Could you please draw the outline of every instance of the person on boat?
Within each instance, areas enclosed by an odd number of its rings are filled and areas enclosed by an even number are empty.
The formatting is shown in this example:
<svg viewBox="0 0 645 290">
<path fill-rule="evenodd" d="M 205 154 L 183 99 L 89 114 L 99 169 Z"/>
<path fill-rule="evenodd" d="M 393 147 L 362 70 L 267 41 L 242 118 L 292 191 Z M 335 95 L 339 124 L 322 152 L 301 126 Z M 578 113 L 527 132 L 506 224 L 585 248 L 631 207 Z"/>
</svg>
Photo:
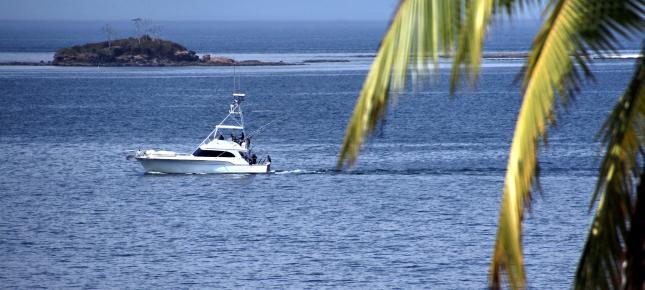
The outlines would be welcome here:
<svg viewBox="0 0 645 290">
<path fill-rule="evenodd" d="M 224 140 L 224 139 L 223 135 L 219 134 L 218 133 L 217 139 L 220 140 Z"/>
<path fill-rule="evenodd" d="M 231 134 L 232 141 L 240 145 L 241 146 L 244 141 L 244 134 L 242 133 L 240 137 L 232 135 Z"/>
<path fill-rule="evenodd" d="M 253 154 L 251 158 L 251 165 L 256 164 L 257 162 L 257 158 L 256 154 Z"/>
</svg>

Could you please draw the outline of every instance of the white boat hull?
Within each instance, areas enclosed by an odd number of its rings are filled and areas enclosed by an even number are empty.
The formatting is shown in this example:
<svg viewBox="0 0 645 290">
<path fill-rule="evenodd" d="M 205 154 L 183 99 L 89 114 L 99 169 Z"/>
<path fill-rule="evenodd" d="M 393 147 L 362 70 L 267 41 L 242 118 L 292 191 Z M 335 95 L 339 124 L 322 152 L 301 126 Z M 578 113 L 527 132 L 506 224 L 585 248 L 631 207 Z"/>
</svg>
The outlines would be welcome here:
<svg viewBox="0 0 645 290">
<path fill-rule="evenodd" d="M 147 173 L 172 173 L 187 174 L 191 173 L 196 174 L 211 174 L 215 173 L 220 174 L 249 174 L 268 173 L 270 169 L 270 163 L 250 165 L 234 164 L 225 161 L 205 160 L 176 159 L 164 158 L 154 158 L 138 157 L 137 159 L 141 164 Z"/>
</svg>

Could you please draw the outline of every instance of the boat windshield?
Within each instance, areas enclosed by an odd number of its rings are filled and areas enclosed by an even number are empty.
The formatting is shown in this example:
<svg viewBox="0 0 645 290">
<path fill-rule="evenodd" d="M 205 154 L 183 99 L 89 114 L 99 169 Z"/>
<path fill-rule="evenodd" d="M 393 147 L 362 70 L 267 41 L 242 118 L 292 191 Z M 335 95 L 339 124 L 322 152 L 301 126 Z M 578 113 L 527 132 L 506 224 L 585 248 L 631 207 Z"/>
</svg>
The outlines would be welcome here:
<svg viewBox="0 0 645 290">
<path fill-rule="evenodd" d="M 205 150 L 197 149 L 193 154 L 193 156 L 200 157 L 234 157 L 236 156 L 232 153 L 227 151 L 209 150 Z"/>
</svg>

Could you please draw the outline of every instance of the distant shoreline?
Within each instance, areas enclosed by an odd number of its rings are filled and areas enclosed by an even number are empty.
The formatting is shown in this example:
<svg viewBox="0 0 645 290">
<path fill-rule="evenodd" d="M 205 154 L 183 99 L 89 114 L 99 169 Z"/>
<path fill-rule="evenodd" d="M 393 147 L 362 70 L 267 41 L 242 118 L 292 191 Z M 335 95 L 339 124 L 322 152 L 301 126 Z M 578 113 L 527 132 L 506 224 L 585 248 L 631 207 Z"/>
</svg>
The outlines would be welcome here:
<svg viewBox="0 0 645 290">
<path fill-rule="evenodd" d="M 182 45 L 171 41 L 153 37 L 146 34 L 140 37 L 133 37 L 118 39 L 110 39 L 101 42 L 89 43 L 59 49 L 50 56 L 46 56 L 51 60 L 44 59 L 47 53 L 41 53 L 41 59 L 13 59 L 0 60 L 0 66 L 57 66 L 80 67 L 175 67 L 200 66 L 273 66 L 302 65 L 314 63 L 328 63 L 351 62 L 347 59 L 325 58 L 312 58 L 299 61 L 288 62 L 281 60 L 264 61 L 255 59 L 249 60 L 238 60 L 228 57 L 209 54 L 198 54 Z"/>
<path fill-rule="evenodd" d="M 200 56 L 180 44 L 171 41 L 153 37 L 146 34 L 140 37 L 132 37 L 78 45 L 60 49 L 55 52 L 52 61 L 48 62 L 41 61 L 36 63 L 22 62 L 12 63 L 20 65 L 44 65 L 82 67 L 102 66 L 107 67 L 143 67 L 208 66 L 271 66 L 296 65 L 282 61 L 274 61 L 268 62 L 256 60 L 244 60 L 240 61 L 229 58 L 208 54 Z"/>
<path fill-rule="evenodd" d="M 80 67 L 166 67 L 213 66 L 281 66 L 308 65 L 326 63 L 348 63 L 360 59 L 374 58 L 376 53 L 344 53 L 341 55 L 330 55 L 327 53 L 310 53 L 311 56 L 300 59 L 290 61 L 276 60 L 269 61 L 255 60 L 250 60 L 234 61 L 235 64 L 201 63 L 192 63 L 153 64 L 137 64 L 122 65 L 107 63 L 75 64 L 55 65 L 49 60 L 41 59 L 33 57 L 29 57 L 30 54 L 40 54 L 53 56 L 56 52 L 27 52 L 23 53 L 9 52 L 0 52 L 0 55 L 5 54 L 24 54 L 28 56 L 24 57 L 17 57 L 18 60 L 11 60 L 11 58 L 0 59 L 0 66 L 57 66 Z M 528 56 L 528 52 L 502 51 L 494 51 L 492 52 L 485 52 L 482 56 L 483 59 L 493 60 L 498 59 L 506 59 L 510 60 L 517 59 L 526 59 Z M 606 60 L 623 60 L 636 59 L 643 56 L 636 52 L 630 51 L 614 55 L 591 55 L 591 59 Z M 259 57 L 258 53 L 249 53 L 255 57 Z M 451 59 L 447 56 L 440 56 L 441 59 Z M 209 55 L 204 53 L 199 53 L 200 56 Z M 353 60 L 347 59 L 347 57 L 355 59 Z M 238 55 L 243 55 L 246 53 L 241 53 Z M 319 55 L 320 58 L 314 58 Z"/>
<path fill-rule="evenodd" d="M 347 63 L 352 61 L 344 59 L 308 59 L 298 62 L 270 61 L 248 60 L 236 61 L 233 63 L 215 63 L 193 62 L 162 64 L 132 64 L 98 63 L 91 63 L 57 64 L 53 64 L 52 61 L 12 61 L 0 62 L 0 66 L 45 66 L 68 67 L 149 67 L 211 67 L 234 66 L 293 66 L 324 63 Z"/>
<path fill-rule="evenodd" d="M 482 55 L 482 59 L 526 59 L 529 55 L 529 51 L 492 51 L 490 52 L 484 52 Z M 602 55 L 594 54 L 590 54 L 590 59 L 637 59 L 643 56 L 639 53 L 633 53 L 629 53 L 619 54 L 608 54 Z M 372 54 L 356 54 L 352 56 L 360 58 L 372 58 L 376 57 L 376 53 Z M 440 55 L 439 58 L 444 59 L 451 59 L 452 57 L 448 55 Z"/>
<path fill-rule="evenodd" d="M 51 62 L 51 61 L 46 62 L 42 61 L 38 62 L 20 61 L 11 61 L 9 62 L 0 62 L 0 66 L 53 66 L 53 64 Z"/>
</svg>

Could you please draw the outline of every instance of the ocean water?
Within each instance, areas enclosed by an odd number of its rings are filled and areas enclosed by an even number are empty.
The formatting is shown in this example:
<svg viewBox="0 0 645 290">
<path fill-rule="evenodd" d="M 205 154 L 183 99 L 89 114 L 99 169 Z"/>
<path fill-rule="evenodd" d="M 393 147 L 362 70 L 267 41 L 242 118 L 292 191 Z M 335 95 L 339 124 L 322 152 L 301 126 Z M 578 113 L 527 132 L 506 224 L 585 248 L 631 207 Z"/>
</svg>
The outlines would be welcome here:
<svg viewBox="0 0 645 290">
<path fill-rule="evenodd" d="M 229 23 L 229 45 L 197 29 L 199 24 L 177 24 L 171 34 L 196 51 L 289 60 L 343 58 L 350 62 L 271 67 L 245 67 L 236 69 L 246 96 L 245 115 L 250 131 L 277 119 L 253 141 L 256 149 L 273 159 L 271 175 L 145 175 L 137 162 L 125 160 L 128 150 L 152 148 L 189 152 L 226 113 L 232 85 L 231 67 L 96 68 L 0 66 L 0 288 L 394 288 L 485 289 L 494 240 L 506 160 L 521 98 L 515 78 L 522 67 L 523 59 L 486 59 L 476 88 L 463 87 L 452 98 L 448 92 L 449 69 L 442 64 L 437 79 L 401 96 L 389 112 L 385 126 L 370 140 L 354 169 L 340 172 L 334 169 L 345 127 L 385 25 L 381 23 L 326 24 L 236 26 Z M 524 249 L 530 287 L 538 289 L 569 288 L 592 215 L 587 210 L 602 149 L 594 136 L 631 76 L 634 61 L 629 59 L 596 60 L 592 66 L 597 82 L 587 82 L 568 110 L 561 110 L 557 126 L 550 131 L 548 145 L 540 151 L 542 192 L 536 193 L 535 202 L 524 223 Z M 90 28 L 37 23 L 26 27 L 0 26 L 0 53 L 49 53 L 69 43 L 91 41 Z M 531 44 L 526 35 L 538 26 L 528 25 L 514 28 L 491 46 L 498 51 L 521 51 Z M 23 38 L 9 31 L 28 31 Z M 66 38 L 55 31 L 71 31 Z"/>
</svg>

